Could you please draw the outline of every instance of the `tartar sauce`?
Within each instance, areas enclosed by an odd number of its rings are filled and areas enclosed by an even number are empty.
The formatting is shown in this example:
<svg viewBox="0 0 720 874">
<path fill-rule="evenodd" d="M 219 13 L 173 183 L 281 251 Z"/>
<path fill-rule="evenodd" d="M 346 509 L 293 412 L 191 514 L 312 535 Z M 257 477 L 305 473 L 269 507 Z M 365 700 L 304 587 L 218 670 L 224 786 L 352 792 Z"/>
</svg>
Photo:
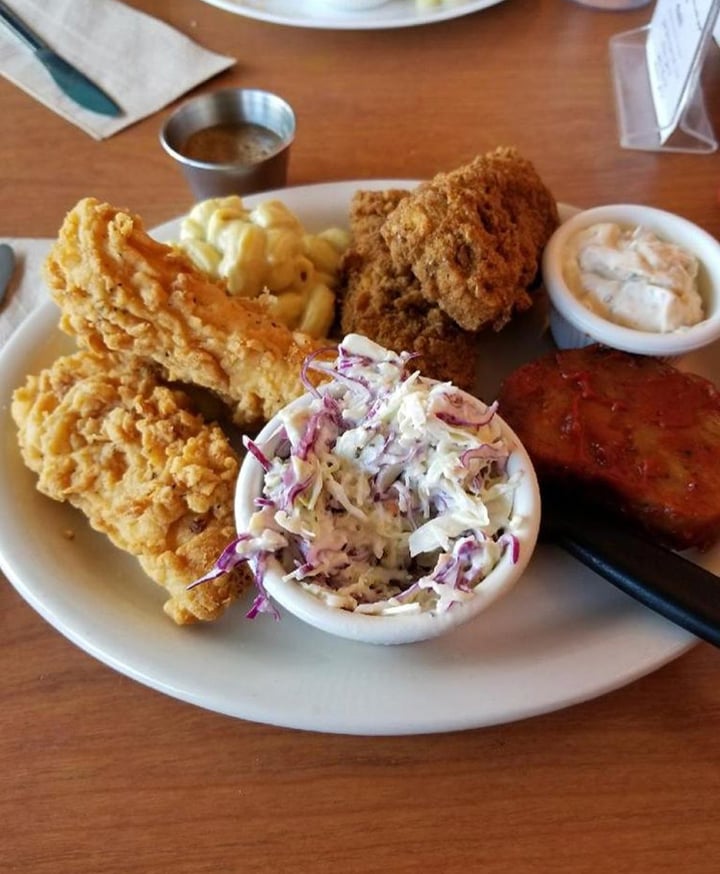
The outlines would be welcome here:
<svg viewBox="0 0 720 874">
<path fill-rule="evenodd" d="M 638 330 L 661 333 L 672 332 L 698 323 L 704 319 L 703 304 L 698 288 L 699 262 L 692 253 L 674 243 L 661 239 L 648 229 L 641 226 L 632 228 L 612 223 L 598 223 L 576 233 L 569 241 L 564 263 L 564 275 L 570 289 L 585 307 L 596 314 L 616 324 Z"/>
<path fill-rule="evenodd" d="M 279 444 L 274 450 L 245 441 L 264 469 L 263 492 L 247 528 L 225 552 L 207 579 L 241 561 L 250 561 L 259 594 L 249 614 L 273 610 L 262 585 L 262 570 L 268 555 L 280 559 L 290 579 L 333 608 L 383 615 L 412 612 L 444 613 L 455 602 L 468 600 L 507 549 L 517 562 L 519 543 L 513 532 L 520 519 L 512 511 L 520 474 L 508 474 L 507 463 L 513 447 L 506 441 L 492 405 L 488 407 L 448 383 L 431 382 L 410 367 L 411 354 L 395 354 L 358 335 L 348 335 L 340 345 L 335 362 L 309 359 L 306 365 L 331 378 L 312 390 L 310 403 L 291 406 L 280 414 Z"/>
</svg>

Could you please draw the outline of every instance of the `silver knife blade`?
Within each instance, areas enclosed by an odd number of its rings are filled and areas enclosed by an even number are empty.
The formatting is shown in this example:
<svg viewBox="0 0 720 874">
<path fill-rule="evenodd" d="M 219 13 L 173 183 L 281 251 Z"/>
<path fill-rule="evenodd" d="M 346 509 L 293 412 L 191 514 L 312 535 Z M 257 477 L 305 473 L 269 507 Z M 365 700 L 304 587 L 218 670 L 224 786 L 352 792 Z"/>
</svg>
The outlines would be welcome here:
<svg viewBox="0 0 720 874">
<path fill-rule="evenodd" d="M 0 18 L 12 32 L 32 50 L 39 61 L 43 64 L 60 88 L 79 105 L 94 112 L 113 117 L 123 114 L 121 107 L 96 84 L 76 68 L 57 54 L 51 47 L 10 9 L 5 3 L 0 0 Z"/>
<path fill-rule="evenodd" d="M 14 252 L 10 245 L 6 244 L 0 244 L 0 304 L 2 304 L 15 268 L 15 257 Z"/>
</svg>

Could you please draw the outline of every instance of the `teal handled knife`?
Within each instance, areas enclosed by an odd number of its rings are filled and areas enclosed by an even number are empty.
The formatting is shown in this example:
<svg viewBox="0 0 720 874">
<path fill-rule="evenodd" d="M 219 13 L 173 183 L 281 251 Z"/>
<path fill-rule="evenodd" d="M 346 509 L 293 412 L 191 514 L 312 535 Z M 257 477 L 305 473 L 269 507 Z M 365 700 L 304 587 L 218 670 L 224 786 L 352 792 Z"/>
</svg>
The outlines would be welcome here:
<svg viewBox="0 0 720 874">
<path fill-rule="evenodd" d="M 15 267 L 15 258 L 13 250 L 10 245 L 4 243 L 0 245 L 0 307 L 4 300 L 7 289 L 8 290 Z"/>
<path fill-rule="evenodd" d="M 94 112 L 113 117 L 120 115 L 122 111 L 118 104 L 99 87 L 73 66 L 58 55 L 11 10 L 0 0 L 0 18 L 14 34 L 26 44 L 45 67 L 60 88 L 79 105 Z"/>
</svg>

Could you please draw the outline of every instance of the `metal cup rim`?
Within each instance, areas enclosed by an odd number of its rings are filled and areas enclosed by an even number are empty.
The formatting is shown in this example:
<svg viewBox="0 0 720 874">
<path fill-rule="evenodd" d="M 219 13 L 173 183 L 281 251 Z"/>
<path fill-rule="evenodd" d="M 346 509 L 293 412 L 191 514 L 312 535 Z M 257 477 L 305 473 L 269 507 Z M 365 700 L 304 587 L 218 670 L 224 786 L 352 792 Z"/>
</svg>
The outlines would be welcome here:
<svg viewBox="0 0 720 874">
<path fill-rule="evenodd" d="M 296 116 L 290 104 L 280 95 L 264 89 L 242 88 L 227 88 L 193 97 L 183 103 L 173 111 L 163 124 L 160 133 L 160 142 L 167 153 L 182 165 L 203 170 L 227 170 L 256 167 L 274 158 L 279 154 L 290 147 L 295 138 L 296 128 Z M 236 96 L 241 94 L 268 97 L 279 103 L 284 111 L 288 113 L 291 123 L 290 133 L 283 135 L 268 125 L 263 125 L 281 137 L 278 146 L 257 162 L 245 164 L 234 162 L 209 162 L 188 157 L 171 144 L 168 134 L 170 128 L 183 113 L 203 102 L 211 105 L 222 100 L 226 96 Z M 250 123 L 261 124 L 261 122 L 250 120 Z M 199 126 L 196 130 L 203 129 Z"/>
</svg>

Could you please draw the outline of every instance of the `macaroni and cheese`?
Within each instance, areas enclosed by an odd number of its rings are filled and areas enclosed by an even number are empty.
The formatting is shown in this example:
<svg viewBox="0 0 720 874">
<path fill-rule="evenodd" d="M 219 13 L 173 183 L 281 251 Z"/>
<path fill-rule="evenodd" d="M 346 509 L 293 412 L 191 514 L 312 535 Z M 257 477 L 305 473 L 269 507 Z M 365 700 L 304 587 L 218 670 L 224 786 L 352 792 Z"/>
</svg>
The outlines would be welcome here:
<svg viewBox="0 0 720 874">
<path fill-rule="evenodd" d="M 317 234 L 307 232 L 298 218 L 286 205 L 276 199 L 264 201 L 248 209 L 238 195 L 206 200 L 197 204 L 181 222 L 179 240 L 174 244 L 185 252 L 196 266 L 216 278 L 224 279 L 231 294 L 254 298 L 261 297 L 274 318 L 290 327 L 316 337 L 326 336 L 334 319 L 335 288 L 340 257 L 349 244 L 349 233 L 339 228 L 329 228 Z"/>
</svg>

